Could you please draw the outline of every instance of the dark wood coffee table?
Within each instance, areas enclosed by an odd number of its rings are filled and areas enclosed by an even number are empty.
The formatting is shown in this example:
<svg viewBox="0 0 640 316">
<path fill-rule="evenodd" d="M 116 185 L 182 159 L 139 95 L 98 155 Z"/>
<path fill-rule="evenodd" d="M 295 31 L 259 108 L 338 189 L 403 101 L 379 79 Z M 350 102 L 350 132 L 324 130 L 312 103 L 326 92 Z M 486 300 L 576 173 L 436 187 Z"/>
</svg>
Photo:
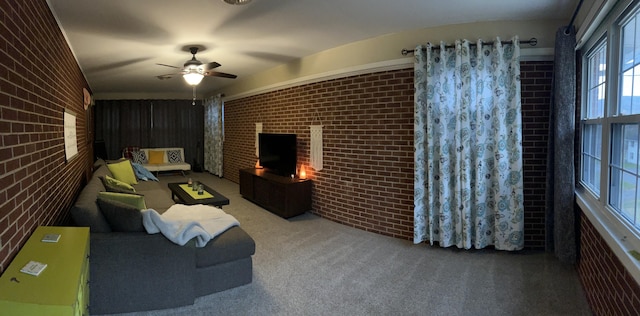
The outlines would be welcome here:
<svg viewBox="0 0 640 316">
<path fill-rule="evenodd" d="M 229 199 L 224 196 L 216 191 L 207 186 L 202 184 L 204 192 L 208 193 L 205 197 L 199 198 L 201 197 L 195 198 L 184 189 L 191 190 L 191 187 L 186 187 L 187 183 L 183 182 L 181 183 L 169 183 L 168 186 L 172 193 L 172 199 L 178 198 L 181 203 L 186 205 L 203 204 L 211 205 L 219 207 L 229 204 Z M 196 191 L 192 191 L 195 193 Z"/>
</svg>

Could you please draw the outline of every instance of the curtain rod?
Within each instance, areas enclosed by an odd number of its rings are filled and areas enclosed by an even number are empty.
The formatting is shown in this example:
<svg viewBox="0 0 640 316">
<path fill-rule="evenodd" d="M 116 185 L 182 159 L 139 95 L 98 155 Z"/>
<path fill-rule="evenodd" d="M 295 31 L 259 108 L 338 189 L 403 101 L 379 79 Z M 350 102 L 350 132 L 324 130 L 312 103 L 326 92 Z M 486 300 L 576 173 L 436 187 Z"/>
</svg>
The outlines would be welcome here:
<svg viewBox="0 0 640 316">
<path fill-rule="evenodd" d="M 564 30 L 565 35 L 569 35 L 571 32 L 571 28 L 572 28 L 576 17 L 580 9 L 582 4 L 583 4 L 583 0 L 580 0 L 573 14 L 569 24 L 565 30 L 565 32 Z"/>
<path fill-rule="evenodd" d="M 527 41 L 521 41 L 518 43 L 524 44 L 528 44 L 531 46 L 536 46 L 538 41 L 537 42 L 537 38 L 534 37 Z M 403 56 L 405 56 L 409 54 L 414 53 L 415 49 L 402 49 L 401 52 Z M 510 41 L 501 41 L 501 44 L 505 45 L 506 44 L 511 44 L 514 42 Z M 490 42 L 484 42 L 483 45 L 492 45 L 495 43 L 492 41 Z M 454 45 L 446 45 L 445 48 L 453 48 L 456 46 Z M 470 43 L 470 46 L 475 46 L 478 44 L 472 43 Z M 438 47 L 432 47 L 435 49 L 440 49 L 439 45 Z"/>
</svg>

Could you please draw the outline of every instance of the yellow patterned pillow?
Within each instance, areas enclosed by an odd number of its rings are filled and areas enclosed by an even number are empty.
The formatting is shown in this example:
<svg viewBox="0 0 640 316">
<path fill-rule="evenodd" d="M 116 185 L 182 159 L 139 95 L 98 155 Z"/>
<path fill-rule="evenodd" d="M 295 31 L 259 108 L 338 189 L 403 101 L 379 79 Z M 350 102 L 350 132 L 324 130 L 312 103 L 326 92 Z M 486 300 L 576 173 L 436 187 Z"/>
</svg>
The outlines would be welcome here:
<svg viewBox="0 0 640 316">
<path fill-rule="evenodd" d="M 165 151 L 158 151 L 150 150 L 149 152 L 149 156 L 148 163 L 151 164 L 162 164 L 164 163 L 164 159 Z"/>
</svg>

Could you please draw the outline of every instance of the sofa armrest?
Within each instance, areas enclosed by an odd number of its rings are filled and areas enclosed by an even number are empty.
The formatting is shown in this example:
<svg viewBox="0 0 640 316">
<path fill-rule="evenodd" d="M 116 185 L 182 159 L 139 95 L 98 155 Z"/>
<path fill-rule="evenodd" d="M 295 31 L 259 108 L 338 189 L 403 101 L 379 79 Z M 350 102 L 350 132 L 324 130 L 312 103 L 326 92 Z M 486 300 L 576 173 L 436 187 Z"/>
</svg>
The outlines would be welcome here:
<svg viewBox="0 0 640 316">
<path fill-rule="evenodd" d="M 134 233 L 92 233 L 90 242 L 90 310 L 92 314 L 117 313 L 168 308 L 193 304 L 195 296 L 193 283 L 195 274 L 195 248 L 191 246 L 180 246 L 173 243 L 160 234 L 150 235 L 144 232 Z"/>
</svg>

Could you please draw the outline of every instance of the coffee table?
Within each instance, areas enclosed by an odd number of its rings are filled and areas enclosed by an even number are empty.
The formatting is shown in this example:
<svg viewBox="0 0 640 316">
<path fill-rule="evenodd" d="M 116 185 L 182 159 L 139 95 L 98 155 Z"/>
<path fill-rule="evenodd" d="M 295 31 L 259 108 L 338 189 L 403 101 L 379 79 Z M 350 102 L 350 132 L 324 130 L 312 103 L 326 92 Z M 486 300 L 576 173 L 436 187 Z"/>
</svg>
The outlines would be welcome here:
<svg viewBox="0 0 640 316">
<path fill-rule="evenodd" d="M 191 191 L 192 187 L 188 187 L 186 182 L 181 183 L 168 183 L 168 186 L 172 193 L 172 199 L 178 198 L 181 203 L 187 205 L 202 204 L 206 204 L 216 206 L 221 208 L 224 205 L 229 205 L 229 199 L 224 196 L 216 191 L 207 186 L 202 183 L 204 194 L 202 196 L 198 196 L 197 191 Z"/>
</svg>

